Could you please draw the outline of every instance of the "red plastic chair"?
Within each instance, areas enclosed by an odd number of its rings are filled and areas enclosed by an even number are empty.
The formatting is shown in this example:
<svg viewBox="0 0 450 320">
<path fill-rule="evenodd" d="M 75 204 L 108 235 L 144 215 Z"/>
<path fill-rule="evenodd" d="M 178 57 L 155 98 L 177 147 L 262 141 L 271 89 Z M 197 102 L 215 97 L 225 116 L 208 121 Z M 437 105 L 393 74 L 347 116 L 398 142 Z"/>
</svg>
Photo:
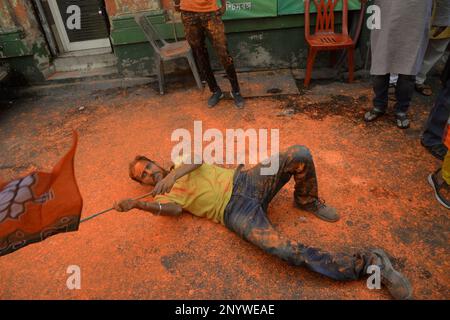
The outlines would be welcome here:
<svg viewBox="0 0 450 320">
<path fill-rule="evenodd" d="M 348 49 L 349 82 L 353 82 L 354 72 L 354 51 L 355 45 L 348 33 L 348 0 L 343 0 L 342 21 L 342 33 L 334 33 L 335 26 L 334 24 L 335 18 L 334 9 L 340 0 L 313 0 L 314 3 L 317 10 L 316 27 L 315 34 L 311 35 L 310 28 L 310 6 L 311 0 L 305 0 L 305 37 L 309 47 L 308 54 L 307 67 L 304 86 L 308 87 L 310 83 L 313 66 L 318 51 L 326 51 Z"/>
</svg>

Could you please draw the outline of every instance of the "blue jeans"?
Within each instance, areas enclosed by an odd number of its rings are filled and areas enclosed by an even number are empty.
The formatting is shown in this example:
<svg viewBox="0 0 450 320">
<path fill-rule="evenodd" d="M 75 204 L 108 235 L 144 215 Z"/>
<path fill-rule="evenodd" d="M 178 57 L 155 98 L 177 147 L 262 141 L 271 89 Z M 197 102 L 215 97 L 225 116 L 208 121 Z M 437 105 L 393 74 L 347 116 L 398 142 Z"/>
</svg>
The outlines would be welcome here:
<svg viewBox="0 0 450 320">
<path fill-rule="evenodd" d="M 354 255 L 340 254 L 332 254 L 313 247 L 306 246 L 296 241 L 288 239 L 278 232 L 271 223 L 267 216 L 267 209 L 270 202 L 280 189 L 293 177 L 295 181 L 294 201 L 301 207 L 309 204 L 317 199 L 318 195 L 317 181 L 313 159 L 308 149 L 301 146 L 294 146 L 279 155 L 280 166 L 277 174 L 269 176 L 260 175 L 261 164 L 247 171 L 237 172 L 235 176 L 233 194 L 225 210 L 225 223 L 226 227 L 244 239 L 257 246 L 266 252 L 282 259 L 293 265 L 302 266 L 336 280 L 354 280 L 361 277 L 369 264 L 368 254 L 364 252 L 359 252 Z"/>
<path fill-rule="evenodd" d="M 450 79 L 448 79 L 444 88 L 440 91 L 434 106 L 429 115 L 424 132 L 422 136 L 422 141 L 424 145 L 430 147 L 435 145 L 442 144 L 443 135 L 448 121 L 450 116 Z"/>
</svg>

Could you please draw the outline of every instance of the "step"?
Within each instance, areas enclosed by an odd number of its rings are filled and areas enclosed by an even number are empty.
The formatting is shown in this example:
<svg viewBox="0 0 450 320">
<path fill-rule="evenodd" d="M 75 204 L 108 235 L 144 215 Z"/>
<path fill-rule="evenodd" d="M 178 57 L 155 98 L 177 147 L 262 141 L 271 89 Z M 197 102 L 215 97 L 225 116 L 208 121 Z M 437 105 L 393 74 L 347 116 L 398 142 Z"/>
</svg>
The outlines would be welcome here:
<svg viewBox="0 0 450 320">
<path fill-rule="evenodd" d="M 73 57 L 86 56 L 93 55 L 106 54 L 111 53 L 111 48 L 109 47 L 107 48 L 100 48 L 90 49 L 80 50 L 68 52 L 63 53 L 58 56 L 60 57 Z"/>
<path fill-rule="evenodd" d="M 85 71 L 94 69 L 112 67 L 117 65 L 117 58 L 114 54 L 110 53 L 105 53 L 101 54 L 97 54 L 78 56 L 61 56 L 55 59 L 53 63 L 55 68 L 56 72 L 81 71 Z"/>
<path fill-rule="evenodd" d="M 87 80 L 108 79 L 112 78 L 119 77 L 119 73 L 116 66 L 107 67 L 90 69 L 83 70 L 67 71 L 56 71 L 46 77 L 46 81 L 52 82 L 67 83 Z"/>
<path fill-rule="evenodd" d="M 71 83 L 48 82 L 44 84 L 27 87 L 10 88 L 10 90 L 15 96 L 20 97 L 52 96 L 58 93 L 76 96 L 78 94 L 94 93 L 98 91 L 114 89 L 123 89 L 137 86 L 148 85 L 156 81 L 156 77 L 143 77 L 125 78 L 121 77 L 119 78 L 105 79 L 95 80 L 97 79 L 80 81 Z M 153 90 L 149 89 L 150 93 Z M 155 90 L 155 95 L 157 94 Z"/>
</svg>

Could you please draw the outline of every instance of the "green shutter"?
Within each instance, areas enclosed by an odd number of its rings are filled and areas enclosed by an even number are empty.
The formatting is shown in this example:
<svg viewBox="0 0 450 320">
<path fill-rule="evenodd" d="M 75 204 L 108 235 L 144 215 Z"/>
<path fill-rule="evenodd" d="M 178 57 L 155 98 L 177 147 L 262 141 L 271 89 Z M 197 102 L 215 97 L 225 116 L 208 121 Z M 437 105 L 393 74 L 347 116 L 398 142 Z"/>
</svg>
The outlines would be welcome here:
<svg viewBox="0 0 450 320">
<path fill-rule="evenodd" d="M 253 18 L 270 17 L 276 17 L 278 8 L 277 7 L 277 0 L 227 0 L 227 11 L 223 18 L 224 20 L 243 19 Z M 220 6 L 220 1 L 218 1 L 218 2 Z"/>
</svg>

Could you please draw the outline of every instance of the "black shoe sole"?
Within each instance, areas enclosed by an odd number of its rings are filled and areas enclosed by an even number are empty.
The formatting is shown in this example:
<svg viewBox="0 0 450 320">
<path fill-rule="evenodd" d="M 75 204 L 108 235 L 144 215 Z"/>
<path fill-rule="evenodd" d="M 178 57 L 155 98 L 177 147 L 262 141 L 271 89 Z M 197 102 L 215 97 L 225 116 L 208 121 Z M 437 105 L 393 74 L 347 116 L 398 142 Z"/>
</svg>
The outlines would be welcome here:
<svg viewBox="0 0 450 320">
<path fill-rule="evenodd" d="M 450 206 L 441 200 L 440 196 L 439 195 L 437 190 L 436 185 L 433 178 L 433 174 L 430 174 L 428 177 L 428 181 L 429 183 L 432 187 L 434 191 L 435 195 L 436 198 L 439 203 L 443 206 L 448 209 L 450 209 Z"/>
</svg>

